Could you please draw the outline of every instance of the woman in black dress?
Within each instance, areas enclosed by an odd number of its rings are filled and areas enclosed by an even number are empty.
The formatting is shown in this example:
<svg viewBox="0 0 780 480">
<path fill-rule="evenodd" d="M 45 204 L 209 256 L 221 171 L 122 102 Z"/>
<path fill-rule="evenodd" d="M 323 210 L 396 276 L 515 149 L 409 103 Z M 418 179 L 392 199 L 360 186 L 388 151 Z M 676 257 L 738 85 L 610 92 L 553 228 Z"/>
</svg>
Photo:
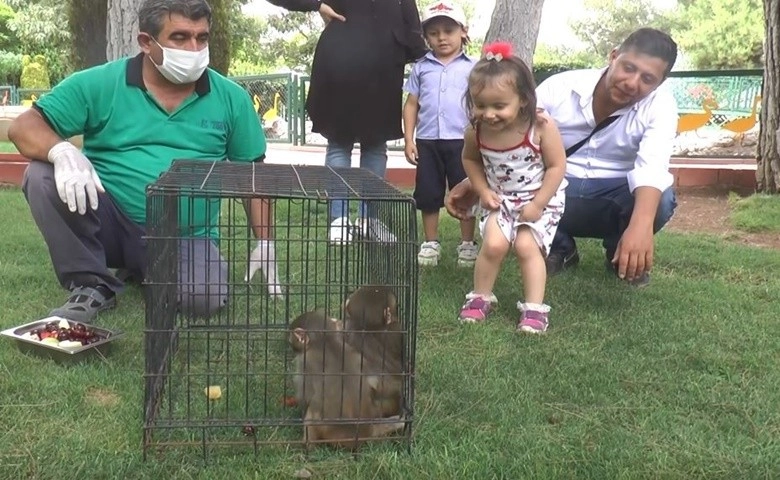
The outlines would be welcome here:
<svg viewBox="0 0 780 480">
<path fill-rule="evenodd" d="M 294 11 L 319 11 L 327 22 L 316 47 L 311 72 L 311 81 L 305 107 L 313 125 L 313 131 L 322 134 L 328 141 L 325 165 L 336 167 L 349 167 L 351 163 L 351 152 L 355 141 L 361 144 L 361 166 L 384 178 L 387 160 L 386 141 L 402 137 L 402 90 L 404 66 L 424 55 L 426 50 L 421 30 L 419 14 L 414 0 L 328 0 L 327 5 L 318 0 L 267 0 L 273 4 Z M 331 202 L 330 212 L 332 224 L 330 239 L 335 242 L 347 242 L 352 238 L 346 202 Z"/>
</svg>

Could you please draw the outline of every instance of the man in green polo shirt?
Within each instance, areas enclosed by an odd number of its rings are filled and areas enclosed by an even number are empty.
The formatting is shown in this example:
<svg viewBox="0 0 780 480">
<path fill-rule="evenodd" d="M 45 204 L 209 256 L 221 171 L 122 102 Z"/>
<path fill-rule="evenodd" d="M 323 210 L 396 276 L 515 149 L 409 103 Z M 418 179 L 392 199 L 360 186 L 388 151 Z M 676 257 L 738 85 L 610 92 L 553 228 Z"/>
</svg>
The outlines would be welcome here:
<svg viewBox="0 0 780 480">
<path fill-rule="evenodd" d="M 249 96 L 243 88 L 208 68 L 211 9 L 205 0 L 145 0 L 139 11 L 139 55 L 115 61 L 72 74 L 13 122 L 7 134 L 23 156 L 33 159 L 24 175 L 23 190 L 34 218 L 47 244 L 58 281 L 71 292 L 67 303 L 50 314 L 89 323 L 99 311 L 113 307 L 124 282 L 108 268 L 122 269 L 137 279 L 145 274 L 145 189 L 178 158 L 245 162 L 262 161 L 266 150 L 265 138 Z M 210 316 L 227 301 L 227 262 L 221 255 L 209 227 L 219 210 L 192 203 L 192 210 L 181 216 L 187 220 L 179 251 L 180 306 L 186 315 Z M 267 238 L 268 205 L 255 199 L 246 205 L 257 238 Z M 252 259 L 268 260 L 273 252 L 269 241 L 260 241 Z M 83 152 L 64 139 L 83 133 Z"/>
</svg>

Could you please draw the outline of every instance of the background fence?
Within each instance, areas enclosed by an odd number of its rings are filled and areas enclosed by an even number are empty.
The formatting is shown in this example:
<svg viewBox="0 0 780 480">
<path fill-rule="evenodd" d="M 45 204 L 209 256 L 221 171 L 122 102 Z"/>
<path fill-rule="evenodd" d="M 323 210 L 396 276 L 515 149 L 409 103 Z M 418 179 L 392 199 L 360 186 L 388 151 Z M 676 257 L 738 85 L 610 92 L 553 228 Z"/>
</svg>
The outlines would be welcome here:
<svg viewBox="0 0 780 480">
<path fill-rule="evenodd" d="M 720 126 L 737 117 L 755 114 L 760 103 L 763 75 L 762 70 L 731 70 L 727 71 L 700 71 L 672 72 L 667 80 L 675 97 L 681 115 L 703 111 L 703 104 L 705 100 L 713 100 L 717 106 L 712 109 L 713 113 L 710 125 Z"/>
<path fill-rule="evenodd" d="M 718 134 L 722 130 L 742 135 L 757 128 L 763 76 L 762 69 L 748 70 L 680 71 L 671 73 L 667 83 L 671 88 L 680 110 L 679 133 L 694 132 L 698 137 L 701 131 Z M 245 88 L 251 97 L 257 113 L 269 141 L 287 143 L 295 145 L 324 145 L 328 142 L 319 135 L 311 131 L 311 122 L 304 109 L 309 83 L 309 77 L 291 73 L 230 77 Z M 2 105 L 28 105 L 37 98 L 46 94 L 48 90 L 21 89 L 14 86 L 0 86 Z M 389 143 L 390 148 L 402 148 L 402 140 Z M 546 72 L 536 80 L 540 82 L 552 73 Z"/>
<path fill-rule="evenodd" d="M 678 143 L 675 147 L 676 153 L 691 156 L 697 156 L 692 150 L 696 143 L 723 143 L 721 136 L 737 134 L 741 145 L 744 133 L 757 130 L 763 77 L 763 71 L 759 69 L 746 70 L 688 71 L 672 72 L 666 82 L 677 102 L 680 116 Z M 328 142 L 319 135 L 311 132 L 311 123 L 303 107 L 310 77 L 300 76 L 298 80 L 297 117 L 294 122 L 293 140 L 296 145 L 324 145 Z M 710 153 L 704 156 L 751 156 L 740 152 L 731 152 L 724 155 Z M 403 148 L 403 140 L 388 141 L 389 148 Z M 544 76 L 536 79 L 540 82 L 553 73 L 548 73 Z M 688 139 L 686 135 L 695 135 Z"/>
</svg>

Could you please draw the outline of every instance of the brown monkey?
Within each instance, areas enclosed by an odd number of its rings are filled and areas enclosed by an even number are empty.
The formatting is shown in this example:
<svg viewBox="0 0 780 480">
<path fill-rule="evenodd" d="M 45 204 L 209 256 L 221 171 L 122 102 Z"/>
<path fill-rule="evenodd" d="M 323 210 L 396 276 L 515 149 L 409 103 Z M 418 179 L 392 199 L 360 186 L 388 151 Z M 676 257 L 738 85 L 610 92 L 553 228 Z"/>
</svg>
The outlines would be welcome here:
<svg viewBox="0 0 780 480">
<path fill-rule="evenodd" d="M 303 313 L 290 324 L 288 338 L 288 342 L 295 354 L 293 384 L 295 391 L 295 398 L 291 401 L 284 401 L 292 406 L 298 405 L 305 411 L 307 404 L 307 397 L 311 397 L 310 393 L 313 387 L 310 383 L 314 380 L 304 375 L 305 361 L 316 362 L 316 358 L 308 359 L 306 355 L 311 356 L 312 352 L 307 351 L 307 347 L 313 346 L 321 353 L 327 337 L 331 333 L 341 338 L 344 334 L 339 334 L 343 329 L 343 322 L 327 315 L 323 309 L 316 310 Z"/>
<path fill-rule="evenodd" d="M 377 386 L 374 399 L 384 416 L 392 416 L 401 414 L 404 333 L 398 317 L 397 295 L 390 287 L 377 285 L 367 285 L 359 288 L 348 297 L 344 305 L 345 314 L 344 327 L 348 343 L 362 353 L 362 372 L 374 375 Z"/>
<path fill-rule="evenodd" d="M 383 417 L 382 412 L 373 400 L 376 388 L 375 378 L 361 374 L 361 354 L 345 341 L 340 322 L 327 316 L 324 311 L 318 310 L 300 315 L 290 326 L 289 342 L 296 354 L 296 397 L 304 412 L 304 442 L 323 442 L 335 446 L 354 450 L 367 439 L 380 437 L 402 429 L 405 423 L 388 418 L 382 423 L 368 423 L 350 424 L 347 420 L 369 420 Z"/>
</svg>

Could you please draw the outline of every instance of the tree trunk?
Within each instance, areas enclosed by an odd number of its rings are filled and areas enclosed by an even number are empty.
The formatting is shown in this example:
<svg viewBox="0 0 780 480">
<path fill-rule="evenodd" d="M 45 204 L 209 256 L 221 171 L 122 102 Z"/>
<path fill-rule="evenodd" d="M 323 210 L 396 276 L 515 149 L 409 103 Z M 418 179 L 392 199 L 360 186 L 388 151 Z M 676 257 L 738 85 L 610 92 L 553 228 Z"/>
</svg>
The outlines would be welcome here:
<svg viewBox="0 0 780 480">
<path fill-rule="evenodd" d="M 532 69 L 532 62 L 539 30 L 544 0 L 496 0 L 489 29 L 486 36 L 485 43 L 497 41 L 506 41 L 512 43 L 516 55 L 526 62 L 528 66 Z"/>
<path fill-rule="evenodd" d="M 780 193 L 780 0 L 764 0 L 765 37 L 764 52 L 764 66 L 762 100 L 761 107 L 756 179 L 758 191 L 766 193 Z"/>
<path fill-rule="evenodd" d="M 138 11 L 142 0 L 108 0 L 106 36 L 107 40 L 106 57 L 108 61 L 135 54 L 139 51 L 137 42 L 138 26 Z"/>
<path fill-rule="evenodd" d="M 107 23 L 106 19 L 107 13 L 107 0 L 71 0 L 68 5 L 68 21 L 72 47 L 71 52 L 74 69 L 79 70 L 104 63 L 106 59 L 107 38 L 106 33 Z"/>
<path fill-rule="evenodd" d="M 231 56 L 231 45 L 230 16 L 232 12 L 232 0 L 209 0 L 212 10 L 212 22 L 210 30 L 209 46 L 210 54 L 210 66 L 224 75 L 228 74 Z"/>
</svg>

